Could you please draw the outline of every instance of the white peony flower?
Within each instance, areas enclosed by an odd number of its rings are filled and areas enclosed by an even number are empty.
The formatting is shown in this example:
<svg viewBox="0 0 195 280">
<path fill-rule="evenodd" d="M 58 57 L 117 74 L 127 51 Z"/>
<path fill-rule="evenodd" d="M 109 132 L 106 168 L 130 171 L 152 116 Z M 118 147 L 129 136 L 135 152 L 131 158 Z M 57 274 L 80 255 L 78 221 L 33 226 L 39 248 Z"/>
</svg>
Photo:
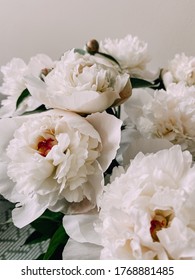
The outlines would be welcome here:
<svg viewBox="0 0 195 280">
<path fill-rule="evenodd" d="M 141 153 L 136 156 L 125 173 L 115 179 L 111 184 L 106 186 L 100 205 L 99 222 L 97 215 L 81 217 L 80 215 L 71 217 L 64 217 L 64 226 L 71 238 L 71 243 L 67 245 L 64 250 L 63 258 L 75 258 L 71 254 L 71 244 L 79 251 L 79 244 L 81 244 L 84 253 L 86 245 L 88 259 L 91 253 L 94 258 L 92 246 L 94 243 L 97 250 L 96 257 L 102 259 L 134 259 L 138 260 L 155 259 L 163 260 L 170 259 L 195 259 L 195 190 L 194 186 L 195 178 L 195 166 L 192 167 L 192 157 L 188 151 L 182 152 L 180 145 L 176 145 L 169 149 L 162 150 L 154 154 L 149 154 L 145 156 Z"/>
<path fill-rule="evenodd" d="M 125 38 L 121 39 L 117 39 L 111 40 L 113 39 L 108 38 L 103 41 L 100 42 L 100 52 L 102 52 L 110 55 L 114 57 L 119 63 L 123 71 L 127 73 L 132 77 L 140 78 L 148 80 L 154 80 L 156 77 L 157 73 L 154 74 L 147 69 L 147 64 L 151 61 L 150 57 L 148 53 L 148 48 L 147 44 L 143 41 L 139 40 L 139 38 L 138 37 L 134 37 L 131 35 L 127 35 Z"/>
<path fill-rule="evenodd" d="M 27 86 L 32 96 L 48 107 L 68 110 L 80 113 L 92 113 L 104 110 L 111 106 L 125 101 L 131 94 L 131 87 L 128 74 L 122 74 L 117 70 L 119 69 L 106 59 L 94 56 L 88 54 L 82 55 L 72 50 L 67 52 L 66 52 L 59 62 L 57 62 L 56 67 L 41 81 L 32 77 L 27 77 Z"/>
<path fill-rule="evenodd" d="M 49 70 L 54 67 L 54 63 L 47 55 L 43 54 L 38 54 L 30 59 L 29 63 L 27 65 L 21 58 L 14 58 L 8 63 L 4 66 L 1 67 L 1 71 L 3 74 L 3 83 L 0 89 L 0 93 L 8 97 L 1 102 L 2 107 L 0 110 L 0 117 L 7 117 L 16 115 L 20 115 L 26 111 L 31 111 L 35 109 L 41 105 L 40 101 L 36 100 L 33 96 L 29 96 L 23 100 L 23 101 L 16 110 L 16 103 L 18 99 L 21 94 L 26 88 L 26 83 L 24 77 L 27 75 L 32 74 L 40 78 L 45 72 L 46 75 Z"/>
<path fill-rule="evenodd" d="M 193 204 L 195 197 L 194 178 L 195 180 L 195 167 L 191 167 L 192 161 L 191 155 L 187 152 L 182 152 L 180 146 L 175 146 L 170 149 L 160 151 L 155 154 L 150 154 L 146 156 L 140 153 L 136 157 L 131 163 L 126 173 L 117 178 L 111 185 L 107 187 L 101 203 L 100 218 L 102 222 L 100 233 L 102 238 L 102 244 L 104 248 L 101 253 L 101 258 L 106 259 L 184 259 L 195 258 L 195 221 L 192 213 L 195 211 L 195 204 Z"/>
<path fill-rule="evenodd" d="M 163 81 L 166 87 L 171 83 L 176 83 L 183 82 L 188 86 L 190 86 L 195 85 L 195 57 L 191 56 L 187 56 L 183 53 L 179 54 L 176 54 L 174 58 L 169 62 L 168 68 L 163 70 L 162 75 Z"/>
<path fill-rule="evenodd" d="M 99 196 L 102 192 L 103 182 L 103 173 L 108 167 L 114 157 L 119 146 L 121 121 L 114 117 L 106 113 L 96 113 L 84 118 L 74 113 L 57 110 L 51 110 L 44 113 L 37 114 L 12 118 L 5 118 L 0 120 L 0 127 L 3 137 L 1 137 L 0 144 L 1 149 L 0 164 L 1 175 L 0 178 L 0 193 L 13 202 L 18 202 L 12 214 L 14 224 L 19 227 L 23 227 L 37 218 L 48 208 L 53 211 L 60 211 L 68 213 L 77 212 L 85 212 L 95 207 L 98 203 Z"/>
<path fill-rule="evenodd" d="M 171 84 L 166 91 L 162 90 L 154 92 L 154 95 L 150 94 L 143 90 L 134 91 L 131 101 L 125 104 L 125 110 L 129 118 L 129 125 L 133 124 L 138 131 L 145 137 L 150 139 L 153 138 L 160 138 L 165 139 L 174 144 L 180 144 L 183 150 L 189 150 L 195 157 L 195 129 L 194 131 L 195 123 L 195 87 L 186 87 L 181 83 L 176 84 Z"/>
</svg>

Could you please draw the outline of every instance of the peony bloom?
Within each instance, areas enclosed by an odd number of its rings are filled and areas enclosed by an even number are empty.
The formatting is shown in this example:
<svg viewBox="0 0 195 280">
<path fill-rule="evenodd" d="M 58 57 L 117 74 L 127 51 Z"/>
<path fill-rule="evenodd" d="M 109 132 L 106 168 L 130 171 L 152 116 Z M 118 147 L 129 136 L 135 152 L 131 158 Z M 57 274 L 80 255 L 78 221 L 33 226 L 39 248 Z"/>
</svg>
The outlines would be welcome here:
<svg viewBox="0 0 195 280">
<path fill-rule="evenodd" d="M 133 124 L 138 131 L 145 137 L 150 139 L 153 138 L 160 138 L 168 140 L 172 143 L 181 145 L 183 150 L 189 150 L 195 157 L 195 129 L 194 131 L 195 123 L 195 87 L 186 87 L 181 83 L 176 84 L 172 84 L 165 90 L 155 91 L 153 95 L 143 90 L 136 91 L 135 90 L 130 102 L 125 103 L 125 110 L 129 118 L 127 122 L 130 126 Z"/>
<path fill-rule="evenodd" d="M 160 151 L 155 154 L 150 154 L 146 156 L 140 153 L 136 157 L 131 163 L 126 173 L 117 178 L 112 184 L 107 187 L 101 203 L 100 219 L 102 223 L 99 231 L 102 238 L 102 244 L 104 248 L 101 253 L 101 258 L 106 259 L 176 259 L 195 258 L 195 227 L 193 214 L 195 209 L 195 190 L 194 186 L 195 172 L 195 167 L 191 167 L 192 159 L 189 152 L 182 152 L 180 146 L 175 146 L 170 149 Z"/>
<path fill-rule="evenodd" d="M 54 67 L 54 63 L 47 55 L 43 54 L 38 54 L 30 59 L 28 66 L 22 59 L 18 58 L 14 58 L 6 65 L 1 67 L 1 71 L 3 74 L 3 83 L 0 88 L 0 92 L 8 97 L 1 102 L 2 107 L 0 110 L 0 117 L 7 117 L 16 115 L 20 115 L 26 111 L 31 111 L 35 109 L 41 105 L 40 101 L 37 100 L 31 96 L 27 97 L 23 101 L 16 110 L 16 103 L 18 99 L 21 94 L 26 88 L 26 83 L 24 77 L 27 75 L 32 74 L 38 77 L 41 77 L 41 73 Z"/>
<path fill-rule="evenodd" d="M 183 52 L 182 54 L 176 54 L 174 58 L 170 61 L 167 69 L 164 69 L 162 75 L 164 83 L 166 87 L 171 83 L 176 83 L 183 82 L 188 86 L 190 86 L 195 85 L 195 57 L 189 56 L 191 57 L 186 56 Z"/>
<path fill-rule="evenodd" d="M 172 259 L 195 259 L 195 221 L 194 217 L 195 209 L 195 190 L 194 186 L 195 178 L 195 166 L 192 166 L 192 157 L 188 151 L 182 152 L 181 148 L 178 144 L 168 149 L 162 150 L 156 153 L 146 155 L 139 153 L 131 162 L 126 172 L 120 175 L 110 184 L 105 187 L 105 191 L 101 200 L 100 206 L 99 221 L 97 214 L 92 216 L 90 215 L 83 217 L 79 215 L 71 220 L 70 217 L 64 217 L 64 226 L 71 237 L 70 244 L 64 250 L 64 258 L 71 257 L 71 243 L 78 249 L 80 242 L 84 251 L 84 245 L 86 245 L 88 257 L 90 256 L 91 247 L 93 243 L 97 249 L 96 257 L 100 257 L 100 259 L 124 259 L 145 260 L 157 259 L 161 260 Z"/>
<path fill-rule="evenodd" d="M 57 62 L 56 67 L 41 81 L 33 77 L 27 77 L 27 86 L 33 97 L 34 97 L 42 103 L 51 108 L 55 108 L 73 111 L 79 113 L 93 113 L 102 111 L 113 105 L 117 105 L 125 101 L 131 94 L 131 87 L 129 79 L 129 75 L 120 73 L 116 65 L 114 65 L 106 59 L 94 56 L 88 54 L 82 55 L 72 50 L 65 53 L 61 60 Z"/>
<path fill-rule="evenodd" d="M 102 52 L 110 55 L 114 57 L 119 63 L 123 71 L 129 74 L 131 77 L 140 78 L 147 80 L 153 80 L 156 78 L 156 74 L 153 73 L 148 70 L 147 69 L 147 65 L 150 61 L 151 60 L 148 53 L 148 48 L 147 44 L 143 41 L 139 40 L 138 37 L 134 37 L 128 34 L 125 38 L 121 39 L 117 39 L 113 40 L 109 38 L 105 39 L 105 40 L 100 42 L 100 52 Z"/>
<path fill-rule="evenodd" d="M 51 110 L 44 113 L 10 118 L 5 118 L 0 120 L 0 127 L 2 135 L 0 142 L 1 151 L 0 162 L 0 168 L 1 172 L 0 181 L 0 193 L 11 202 L 18 203 L 12 214 L 14 224 L 18 227 L 22 227 L 28 224 L 40 216 L 47 208 L 53 211 L 61 211 L 66 213 L 85 212 L 96 207 L 104 184 L 103 179 L 103 173 L 108 167 L 114 157 L 119 146 L 121 121 L 114 117 L 106 113 L 96 113 L 84 118 L 74 113 L 57 110 Z"/>
</svg>

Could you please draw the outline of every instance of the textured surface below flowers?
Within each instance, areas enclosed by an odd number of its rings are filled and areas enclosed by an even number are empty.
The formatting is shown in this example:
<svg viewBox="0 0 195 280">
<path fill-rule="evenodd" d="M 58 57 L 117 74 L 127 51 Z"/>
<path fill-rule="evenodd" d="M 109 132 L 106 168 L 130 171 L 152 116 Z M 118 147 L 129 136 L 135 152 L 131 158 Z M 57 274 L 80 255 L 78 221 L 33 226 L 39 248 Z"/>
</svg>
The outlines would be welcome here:
<svg viewBox="0 0 195 280">
<path fill-rule="evenodd" d="M 8 223 L 1 225 L 11 218 L 11 210 L 13 209 L 13 205 L 0 196 L 0 252 L 0 260 L 30 260 L 35 259 L 45 252 L 48 246 L 48 241 L 43 241 L 37 244 L 25 245 L 24 247 L 23 245 L 28 236 L 33 232 L 33 230 L 30 225 L 27 226 L 22 229 L 19 229 L 12 224 L 14 223 Z"/>
</svg>

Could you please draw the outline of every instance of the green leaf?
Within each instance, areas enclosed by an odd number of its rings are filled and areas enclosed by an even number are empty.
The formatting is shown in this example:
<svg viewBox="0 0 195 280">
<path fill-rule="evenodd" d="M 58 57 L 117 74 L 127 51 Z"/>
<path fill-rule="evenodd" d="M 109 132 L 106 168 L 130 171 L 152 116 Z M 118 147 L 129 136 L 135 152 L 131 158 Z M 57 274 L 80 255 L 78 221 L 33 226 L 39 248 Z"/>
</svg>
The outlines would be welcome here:
<svg viewBox="0 0 195 280">
<path fill-rule="evenodd" d="M 45 105 L 40 105 L 40 106 L 35 109 L 36 110 L 24 112 L 22 115 L 27 115 L 36 113 L 40 113 L 49 110 L 47 109 L 46 109 Z"/>
<path fill-rule="evenodd" d="M 62 222 L 63 214 L 61 213 L 55 213 L 51 211 L 47 210 L 43 213 L 44 214 L 30 224 L 32 225 L 31 226 L 37 231 L 46 237 L 51 238 L 59 226 Z"/>
<path fill-rule="evenodd" d="M 118 161 L 115 159 L 113 159 L 110 165 L 105 172 L 104 175 L 105 176 L 108 174 L 112 174 L 113 169 L 114 167 L 118 167 L 119 165 Z"/>
<path fill-rule="evenodd" d="M 82 49 L 76 48 L 74 49 L 74 53 L 78 53 L 82 55 L 85 55 L 86 53 L 86 51 Z"/>
<path fill-rule="evenodd" d="M 64 247 L 67 242 L 69 238 L 69 237 L 66 233 L 62 224 L 56 231 L 51 239 L 46 253 L 45 254 L 43 259 L 46 260 L 47 260 L 51 259 L 54 254 L 58 252 L 59 247 Z"/>
<path fill-rule="evenodd" d="M 25 241 L 23 245 L 27 245 L 34 244 L 44 241 L 48 239 L 48 237 L 44 235 L 37 231 L 34 231 Z"/>
<path fill-rule="evenodd" d="M 54 212 L 47 209 L 42 215 L 41 218 L 46 218 L 50 219 L 54 221 L 59 220 L 57 221 L 61 221 L 64 216 L 61 212 Z"/>
<path fill-rule="evenodd" d="M 149 87 L 149 88 L 155 85 L 154 84 L 154 83 L 141 79 L 137 78 L 130 78 L 131 84 L 133 89 L 134 88 L 143 88 L 147 87 L 145 88 Z"/>
<path fill-rule="evenodd" d="M 111 107 L 107 109 L 106 110 L 107 113 L 112 115 L 120 119 L 121 110 L 120 106 L 116 106 L 118 107 L 112 107 L 111 109 Z"/>
<path fill-rule="evenodd" d="M 160 76 L 159 78 L 157 78 L 154 82 L 153 86 L 151 86 L 151 88 L 157 90 L 164 89 L 165 90 L 166 89 L 162 79 L 161 78 Z"/>
<path fill-rule="evenodd" d="M 118 64 L 119 68 L 120 66 L 120 65 L 118 61 L 112 56 L 108 54 L 100 52 L 97 52 L 97 54 L 99 54 L 113 61 L 117 64 Z"/>
<path fill-rule="evenodd" d="M 27 88 L 25 89 L 24 89 L 20 96 L 18 98 L 16 102 L 16 108 L 17 110 L 19 106 L 23 101 L 25 99 L 29 96 L 31 95 Z"/>
<path fill-rule="evenodd" d="M 51 255 L 50 260 L 62 260 L 62 256 L 65 245 L 66 244 L 60 244 L 56 249 L 54 253 Z"/>
</svg>

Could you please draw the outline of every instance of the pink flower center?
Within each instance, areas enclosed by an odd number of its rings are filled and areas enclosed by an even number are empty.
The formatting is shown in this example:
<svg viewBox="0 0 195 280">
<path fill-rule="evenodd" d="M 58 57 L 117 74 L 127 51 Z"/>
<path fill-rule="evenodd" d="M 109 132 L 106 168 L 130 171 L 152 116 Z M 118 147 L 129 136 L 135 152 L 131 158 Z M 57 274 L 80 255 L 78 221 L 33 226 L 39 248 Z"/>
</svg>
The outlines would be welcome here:
<svg viewBox="0 0 195 280">
<path fill-rule="evenodd" d="M 41 156 L 46 157 L 48 153 L 49 153 L 53 146 L 57 144 L 57 140 L 55 138 L 53 139 L 51 138 L 45 139 L 43 136 L 38 143 L 37 146 L 37 150 Z"/>
<path fill-rule="evenodd" d="M 166 228 L 167 227 L 167 223 L 168 223 L 166 218 L 161 215 L 155 215 L 150 224 L 151 224 L 150 231 L 152 237 L 154 241 L 159 241 L 157 234 L 157 232 L 163 228 Z"/>
<path fill-rule="evenodd" d="M 150 223 L 150 233 L 152 238 L 154 242 L 159 242 L 159 239 L 157 235 L 158 231 L 162 230 L 163 228 L 167 228 L 170 226 L 172 219 L 173 221 L 174 216 L 174 212 L 172 209 L 168 210 L 163 210 L 157 209 L 154 211 L 154 215 Z"/>
</svg>

